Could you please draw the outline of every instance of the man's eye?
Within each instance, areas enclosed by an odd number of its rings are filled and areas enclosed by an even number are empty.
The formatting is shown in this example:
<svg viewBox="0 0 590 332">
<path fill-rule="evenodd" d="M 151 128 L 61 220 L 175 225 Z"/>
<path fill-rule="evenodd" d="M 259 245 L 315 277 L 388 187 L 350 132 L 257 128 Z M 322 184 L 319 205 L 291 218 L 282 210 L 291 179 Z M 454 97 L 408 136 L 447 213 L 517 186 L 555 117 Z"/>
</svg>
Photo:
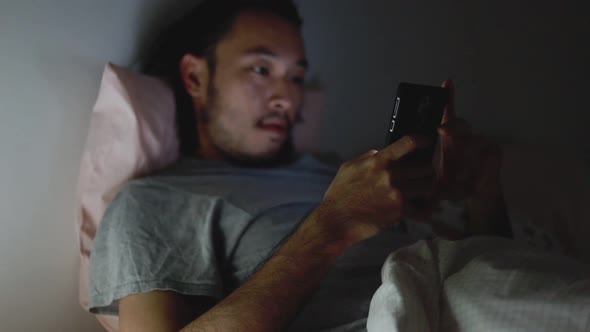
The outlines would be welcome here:
<svg viewBox="0 0 590 332">
<path fill-rule="evenodd" d="M 254 72 L 260 75 L 267 76 L 269 73 L 269 69 L 263 66 L 254 66 L 250 69 Z"/>
</svg>

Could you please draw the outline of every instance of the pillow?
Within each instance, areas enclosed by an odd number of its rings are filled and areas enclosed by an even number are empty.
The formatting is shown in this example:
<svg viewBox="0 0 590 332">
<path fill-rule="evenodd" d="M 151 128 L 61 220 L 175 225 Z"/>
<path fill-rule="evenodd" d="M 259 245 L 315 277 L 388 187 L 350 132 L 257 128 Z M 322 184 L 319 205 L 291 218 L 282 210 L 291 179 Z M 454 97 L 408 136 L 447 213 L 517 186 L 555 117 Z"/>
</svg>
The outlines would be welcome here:
<svg viewBox="0 0 590 332">
<path fill-rule="evenodd" d="M 165 83 L 155 78 L 140 75 L 108 63 L 104 71 L 98 98 L 92 112 L 88 137 L 82 157 L 77 188 L 77 231 L 81 260 L 79 286 L 80 304 L 88 311 L 88 278 L 89 258 L 93 240 L 99 223 L 106 208 L 120 187 L 127 181 L 166 166 L 178 157 L 178 144 L 175 132 L 174 101 L 173 95 Z M 116 317 L 103 316 L 98 319 L 110 331 L 117 330 Z"/>
<path fill-rule="evenodd" d="M 112 64 L 107 64 L 104 71 L 98 97 L 91 116 L 89 132 L 80 167 L 77 190 L 77 199 L 76 224 L 81 260 L 79 286 L 79 297 L 82 307 L 88 310 L 88 278 L 89 258 L 93 240 L 100 221 L 108 205 L 122 185 L 131 179 L 143 176 L 167 166 L 178 158 L 178 142 L 176 134 L 174 97 L 171 89 L 166 83 L 156 78 L 142 75 Z M 304 106 L 305 123 L 296 126 L 293 135 L 295 147 L 302 152 L 317 152 L 318 138 L 321 112 L 324 106 L 324 94 L 320 91 L 307 91 L 305 95 Z M 99 321 L 110 331 L 118 330 L 117 316 L 99 316 Z"/>
</svg>

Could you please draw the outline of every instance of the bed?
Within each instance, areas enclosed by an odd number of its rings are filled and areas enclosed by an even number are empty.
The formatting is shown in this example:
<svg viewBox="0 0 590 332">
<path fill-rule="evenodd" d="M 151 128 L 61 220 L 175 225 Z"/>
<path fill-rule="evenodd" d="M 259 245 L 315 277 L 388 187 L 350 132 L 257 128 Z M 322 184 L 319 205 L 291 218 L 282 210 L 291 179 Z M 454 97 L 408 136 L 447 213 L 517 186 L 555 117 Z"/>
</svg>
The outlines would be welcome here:
<svg viewBox="0 0 590 332">
<path fill-rule="evenodd" d="M 590 331 L 590 241 L 586 240 L 590 232 L 590 173 L 586 164 L 578 158 L 547 158 L 541 149 L 520 146 L 505 149 L 502 173 L 504 193 L 516 241 L 493 238 L 477 238 L 454 242 L 437 239 L 426 240 L 392 253 L 384 263 L 382 273 L 382 284 L 373 297 L 367 328 L 372 331 L 477 330 L 554 330 Z M 128 180 L 149 174 L 168 165 L 177 159 L 178 144 L 174 128 L 174 101 L 169 87 L 163 82 L 108 63 L 105 68 L 98 99 L 93 110 L 89 133 L 80 168 L 76 228 L 78 236 L 81 263 L 79 284 L 80 304 L 88 310 L 88 264 L 94 235 L 105 209 L 120 187 Z M 324 95 L 320 91 L 313 91 L 306 94 L 306 124 L 295 133 L 295 143 L 301 151 L 317 153 L 317 140 Z M 117 316 L 96 316 L 108 331 L 118 331 Z"/>
</svg>

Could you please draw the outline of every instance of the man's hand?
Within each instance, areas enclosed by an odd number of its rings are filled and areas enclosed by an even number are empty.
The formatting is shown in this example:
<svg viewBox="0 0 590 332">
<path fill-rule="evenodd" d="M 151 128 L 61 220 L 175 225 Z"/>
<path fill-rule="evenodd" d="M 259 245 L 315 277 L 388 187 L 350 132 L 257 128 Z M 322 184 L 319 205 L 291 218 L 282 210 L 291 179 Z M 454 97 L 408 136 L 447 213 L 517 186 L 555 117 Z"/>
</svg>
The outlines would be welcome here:
<svg viewBox="0 0 590 332">
<path fill-rule="evenodd" d="M 406 136 L 380 151 L 373 150 L 343 164 L 324 196 L 323 201 L 316 211 L 325 217 L 320 218 L 327 224 L 319 225 L 320 228 L 332 234 L 348 245 L 365 239 L 375 235 L 381 231 L 400 222 L 407 212 L 407 201 L 418 196 L 428 196 L 432 192 L 434 180 L 434 170 L 432 165 L 412 166 L 400 164 L 398 160 L 418 148 L 424 148 L 431 144 L 426 138 L 415 136 Z"/>
<path fill-rule="evenodd" d="M 318 286 L 339 255 L 350 245 L 372 236 L 384 229 L 398 223 L 404 214 L 407 198 L 431 192 L 434 179 L 434 170 L 431 165 L 425 165 L 422 169 L 403 167 L 396 161 L 417 148 L 424 147 L 432 143 L 421 137 L 405 137 L 380 151 L 370 151 L 355 159 L 343 164 L 318 207 L 306 218 L 289 238 L 249 280 L 210 310 L 189 324 L 182 331 L 282 331 L 291 321 L 303 303 Z"/>
<path fill-rule="evenodd" d="M 461 199 L 476 198 L 495 199 L 501 196 L 500 178 L 501 152 L 500 148 L 486 140 L 481 136 L 472 134 L 466 121 L 455 116 L 453 99 L 454 91 L 452 81 L 445 81 L 442 86 L 450 89 L 451 99 L 444 113 L 443 120 L 439 132 L 439 154 L 435 160 L 437 175 L 437 194 L 444 199 Z"/>
<path fill-rule="evenodd" d="M 467 212 L 469 219 L 465 226 L 468 234 L 491 234 L 510 235 L 501 187 L 500 174 L 502 156 L 500 148 L 486 140 L 481 136 L 472 134 L 466 121 L 455 116 L 454 109 L 454 89 L 452 81 L 446 81 L 441 85 L 450 90 L 450 102 L 445 111 L 439 133 L 439 144 L 438 155 L 435 159 L 435 165 L 437 176 L 435 195 L 440 199 L 465 200 L 467 204 Z"/>
</svg>

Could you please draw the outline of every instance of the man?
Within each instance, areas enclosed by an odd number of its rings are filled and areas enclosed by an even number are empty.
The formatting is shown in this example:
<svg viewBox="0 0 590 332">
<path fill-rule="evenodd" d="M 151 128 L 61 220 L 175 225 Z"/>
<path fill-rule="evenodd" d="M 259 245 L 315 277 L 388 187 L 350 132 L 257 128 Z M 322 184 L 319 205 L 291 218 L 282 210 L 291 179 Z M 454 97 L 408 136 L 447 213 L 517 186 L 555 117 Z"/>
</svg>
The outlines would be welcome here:
<svg viewBox="0 0 590 332">
<path fill-rule="evenodd" d="M 106 213 L 96 237 L 91 259 L 90 304 L 92 312 L 119 314 L 121 331 L 254 331 L 339 329 L 349 331 L 364 329 L 371 296 L 379 285 L 379 267 L 390 252 L 415 240 L 391 228 L 408 216 L 408 201 L 417 196 L 433 196 L 434 169 L 431 165 L 402 165 L 399 160 L 416 149 L 433 144 L 422 137 L 405 137 L 381 151 L 372 150 L 342 165 L 334 178 L 334 171 L 308 157 L 299 158 L 293 153 L 290 138 L 291 130 L 299 116 L 307 65 L 297 10 L 290 1 L 212 1 L 204 3 L 173 29 L 147 66 L 149 73 L 167 77 L 175 89 L 182 149 L 188 157 L 161 174 L 129 183 L 117 196 Z M 453 117 L 452 109 L 448 109 L 441 129 L 442 153 L 436 192 L 442 194 L 453 188 L 453 195 L 478 195 L 468 199 L 469 212 L 480 232 L 487 232 L 488 219 L 502 215 L 502 200 L 499 189 L 497 153 L 486 153 L 485 164 L 471 165 L 463 162 L 465 151 L 478 152 L 463 123 Z"/>
</svg>

